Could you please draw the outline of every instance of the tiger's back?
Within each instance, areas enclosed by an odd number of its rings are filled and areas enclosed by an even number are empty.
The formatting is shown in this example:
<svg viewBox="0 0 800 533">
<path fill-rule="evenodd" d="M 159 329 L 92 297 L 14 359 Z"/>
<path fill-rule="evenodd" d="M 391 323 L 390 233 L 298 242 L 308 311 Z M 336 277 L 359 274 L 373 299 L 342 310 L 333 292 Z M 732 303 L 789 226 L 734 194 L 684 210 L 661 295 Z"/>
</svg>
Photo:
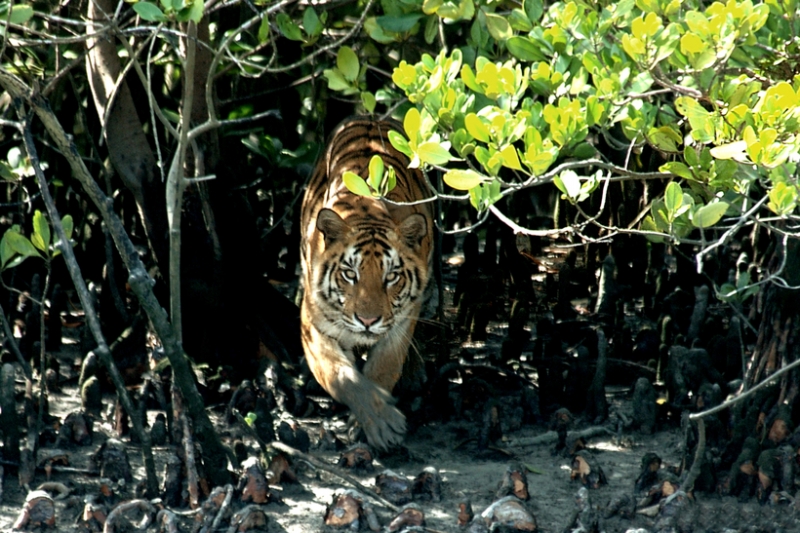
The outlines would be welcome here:
<svg viewBox="0 0 800 533">
<path fill-rule="evenodd" d="M 395 205 L 376 198 L 355 195 L 345 187 L 341 175 L 348 170 L 367 179 L 369 160 L 376 154 L 382 157 L 386 167 L 395 167 L 397 185 L 386 197 L 393 202 L 415 202 L 432 196 L 422 173 L 417 169 L 407 169 L 408 158 L 393 148 L 388 139 L 388 130 L 400 130 L 396 123 L 359 117 L 345 122 L 335 130 L 307 188 L 301 214 L 302 233 L 301 252 L 304 292 L 301 310 L 302 339 L 309 366 L 320 384 L 337 400 L 348 405 L 373 445 L 384 448 L 399 441 L 405 430 L 405 418 L 392 404 L 391 392 L 400 377 L 428 285 L 433 249 L 433 204 Z M 361 373 L 356 367 L 356 354 L 367 350 L 367 360 Z"/>
</svg>

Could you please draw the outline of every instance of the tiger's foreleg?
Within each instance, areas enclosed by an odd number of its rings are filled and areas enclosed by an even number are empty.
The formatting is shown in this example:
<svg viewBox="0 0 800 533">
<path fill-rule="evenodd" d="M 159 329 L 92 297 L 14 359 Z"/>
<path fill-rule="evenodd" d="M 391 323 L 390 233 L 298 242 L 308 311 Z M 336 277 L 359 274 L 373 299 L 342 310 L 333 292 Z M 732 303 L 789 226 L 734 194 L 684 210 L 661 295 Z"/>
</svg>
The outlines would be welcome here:
<svg viewBox="0 0 800 533">
<path fill-rule="evenodd" d="M 406 430 L 405 416 L 393 405 L 393 398 L 388 389 L 368 378 L 356 368 L 354 355 L 351 351 L 343 349 L 335 340 L 321 334 L 309 320 L 303 320 L 302 340 L 310 369 L 319 383 L 334 399 L 348 406 L 365 433 L 369 443 L 379 449 L 385 449 L 400 442 Z"/>
<path fill-rule="evenodd" d="M 409 319 L 397 325 L 370 349 L 368 357 L 364 367 L 364 373 L 370 380 L 391 393 L 403 373 L 403 368 L 407 358 L 416 322 L 417 321 Z"/>
</svg>

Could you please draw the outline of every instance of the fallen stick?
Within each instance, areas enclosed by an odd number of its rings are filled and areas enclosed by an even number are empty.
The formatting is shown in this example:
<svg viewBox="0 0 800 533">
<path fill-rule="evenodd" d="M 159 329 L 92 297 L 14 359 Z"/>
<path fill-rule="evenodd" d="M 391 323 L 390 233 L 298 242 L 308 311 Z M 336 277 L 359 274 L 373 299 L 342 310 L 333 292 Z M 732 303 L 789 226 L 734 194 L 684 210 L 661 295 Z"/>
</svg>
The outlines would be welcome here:
<svg viewBox="0 0 800 533">
<path fill-rule="evenodd" d="M 554 431 L 548 431 L 547 433 L 534 437 L 509 439 L 503 443 L 506 447 L 516 446 L 528 446 L 554 444 L 558 441 L 558 434 Z M 575 431 L 568 433 L 567 440 L 572 440 L 578 438 L 587 438 L 603 434 L 616 435 L 615 432 L 603 426 L 595 426 L 579 431 Z"/>
<path fill-rule="evenodd" d="M 365 486 L 352 477 L 333 466 L 325 463 L 313 455 L 307 454 L 278 441 L 274 441 L 267 445 L 306 462 L 315 467 L 336 476 L 357 488 L 360 492 L 371 497 L 379 502 L 387 508 L 395 512 L 400 512 L 400 508 L 382 497 L 373 490 Z"/>
</svg>

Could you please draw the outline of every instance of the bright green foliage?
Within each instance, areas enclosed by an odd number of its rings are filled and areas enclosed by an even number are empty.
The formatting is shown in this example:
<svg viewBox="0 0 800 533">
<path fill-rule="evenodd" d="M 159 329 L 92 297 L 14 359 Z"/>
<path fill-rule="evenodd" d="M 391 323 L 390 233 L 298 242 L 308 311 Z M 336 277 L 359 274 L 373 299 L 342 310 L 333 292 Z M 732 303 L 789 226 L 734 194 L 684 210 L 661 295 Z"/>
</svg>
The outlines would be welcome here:
<svg viewBox="0 0 800 533">
<path fill-rule="evenodd" d="M 334 68 L 324 70 L 323 74 L 327 80 L 329 89 L 345 96 L 359 95 L 361 103 L 368 113 L 374 112 L 377 101 L 373 93 L 363 90 L 366 86 L 365 77 L 367 65 L 361 63 L 357 54 L 353 49 L 347 46 L 341 46 L 338 51 Z"/>
<path fill-rule="evenodd" d="M 391 78 L 415 106 L 406 112 L 407 143 L 392 141 L 413 159 L 414 166 L 449 166 L 444 183 L 457 190 L 469 190 L 473 205 L 481 211 L 516 188 L 552 181 L 570 203 L 584 202 L 613 171 L 570 170 L 548 174 L 556 162 L 602 158 L 597 139 L 635 156 L 647 144 L 665 161 L 658 169 L 672 179 L 661 198 L 655 198 L 639 227 L 655 240 L 686 239 L 700 228 L 706 240 L 725 220 L 735 220 L 753 206 L 760 194 L 768 194 L 762 215 L 793 216 L 799 199 L 797 166 L 800 161 L 800 111 L 800 45 L 795 36 L 800 23 L 800 3 L 794 0 L 755 3 L 751 0 L 729 0 L 704 3 L 697 0 L 623 0 L 601 3 L 571 0 L 549 3 L 526 0 L 522 5 L 495 13 L 496 3 L 474 1 L 474 16 L 452 16 L 447 22 L 469 25 L 467 45 L 434 57 L 424 54 L 416 64 L 400 61 Z M 420 14 L 441 16 L 446 1 L 425 0 Z M 404 16 L 419 15 L 405 2 Z M 463 170 L 459 159 L 468 160 L 470 170 Z"/>
<path fill-rule="evenodd" d="M 357 174 L 350 171 L 345 171 L 342 176 L 343 181 L 347 189 L 354 194 L 361 196 L 380 197 L 384 197 L 396 187 L 396 178 L 395 169 L 390 166 L 387 169 L 380 155 L 373 155 L 370 161 L 368 168 L 369 173 L 366 180 Z"/>
<path fill-rule="evenodd" d="M 587 199 L 594 191 L 600 183 L 600 172 L 587 178 L 583 178 L 577 175 L 577 173 L 571 170 L 563 171 L 559 176 L 554 177 L 553 182 L 562 193 L 562 198 L 567 200 L 571 203 L 580 203 Z"/>
<path fill-rule="evenodd" d="M 51 230 L 47 220 L 42 212 L 36 209 L 33 219 L 33 232 L 29 238 L 22 234 L 20 226 L 15 224 L 5 232 L 0 240 L 0 270 L 12 268 L 18 265 L 29 257 L 35 257 L 51 259 L 57 257 L 61 252 L 53 246 L 51 239 Z M 74 225 L 71 215 L 65 215 L 61 221 L 67 239 L 71 239 Z"/>
</svg>

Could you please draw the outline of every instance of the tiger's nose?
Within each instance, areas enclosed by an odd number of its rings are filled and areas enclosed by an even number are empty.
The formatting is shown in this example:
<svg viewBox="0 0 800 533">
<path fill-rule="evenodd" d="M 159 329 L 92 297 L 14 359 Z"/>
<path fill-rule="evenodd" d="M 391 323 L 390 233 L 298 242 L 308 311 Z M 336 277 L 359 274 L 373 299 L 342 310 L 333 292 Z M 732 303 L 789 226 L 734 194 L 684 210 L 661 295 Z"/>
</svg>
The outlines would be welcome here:
<svg viewBox="0 0 800 533">
<path fill-rule="evenodd" d="M 380 318 L 379 316 L 367 317 L 356 314 L 355 316 L 357 321 L 364 325 L 367 329 L 373 324 L 377 322 Z"/>
</svg>

